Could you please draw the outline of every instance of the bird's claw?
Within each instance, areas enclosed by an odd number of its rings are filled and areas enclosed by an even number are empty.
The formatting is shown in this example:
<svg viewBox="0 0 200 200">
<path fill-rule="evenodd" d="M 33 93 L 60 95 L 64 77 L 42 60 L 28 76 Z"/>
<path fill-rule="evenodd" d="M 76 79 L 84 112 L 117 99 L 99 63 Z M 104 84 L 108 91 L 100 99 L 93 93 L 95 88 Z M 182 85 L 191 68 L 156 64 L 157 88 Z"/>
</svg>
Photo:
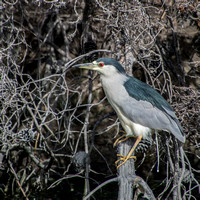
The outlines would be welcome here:
<svg viewBox="0 0 200 200">
<path fill-rule="evenodd" d="M 114 147 L 120 143 L 125 141 L 131 137 L 135 137 L 133 136 L 127 136 L 126 133 L 123 131 L 125 134 L 124 134 L 121 136 L 114 142 L 113 147 Z"/>
<path fill-rule="evenodd" d="M 122 140 L 127 139 L 126 138 L 126 134 L 124 134 L 121 136 L 114 142 L 113 147 L 116 147 L 120 142 L 121 144 Z M 124 139 L 122 139 L 122 138 L 123 138 Z"/>
<path fill-rule="evenodd" d="M 119 154 L 117 154 L 117 156 L 122 157 L 118 159 L 115 163 L 117 169 L 121 166 L 126 163 L 127 160 L 132 158 L 136 160 L 136 156 L 128 156 L 130 157 Z M 118 165 L 118 164 L 120 161 L 124 161 L 123 162 Z"/>
</svg>

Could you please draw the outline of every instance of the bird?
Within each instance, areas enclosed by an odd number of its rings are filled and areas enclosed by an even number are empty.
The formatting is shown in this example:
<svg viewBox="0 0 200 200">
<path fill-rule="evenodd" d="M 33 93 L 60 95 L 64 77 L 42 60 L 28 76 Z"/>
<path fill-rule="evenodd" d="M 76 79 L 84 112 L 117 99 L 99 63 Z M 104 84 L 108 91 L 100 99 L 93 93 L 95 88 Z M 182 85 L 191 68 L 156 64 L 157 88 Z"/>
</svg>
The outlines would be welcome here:
<svg viewBox="0 0 200 200">
<path fill-rule="evenodd" d="M 152 87 L 144 82 L 140 81 L 140 80 L 126 74 L 125 70 L 119 62 L 112 58 L 106 57 L 102 57 L 90 63 L 85 63 L 72 66 L 75 67 L 97 71 L 100 75 L 101 82 L 103 89 L 108 101 L 114 109 L 125 132 L 125 135 L 116 140 L 115 144 L 118 144 L 123 141 L 130 137 L 135 137 L 136 140 L 133 146 L 127 156 L 120 155 L 121 157 L 116 163 L 117 165 L 118 161 L 123 161 L 117 167 L 117 168 L 124 164 L 127 160 L 131 158 L 135 158 L 135 156 L 131 156 L 142 138 L 146 140 L 153 131 L 158 131 L 164 133 L 164 131 L 171 133 L 177 139 L 182 143 L 185 143 L 185 136 L 182 128 L 177 117 L 176 116 L 174 111 L 168 102 L 163 98 L 161 94 Z"/>
</svg>

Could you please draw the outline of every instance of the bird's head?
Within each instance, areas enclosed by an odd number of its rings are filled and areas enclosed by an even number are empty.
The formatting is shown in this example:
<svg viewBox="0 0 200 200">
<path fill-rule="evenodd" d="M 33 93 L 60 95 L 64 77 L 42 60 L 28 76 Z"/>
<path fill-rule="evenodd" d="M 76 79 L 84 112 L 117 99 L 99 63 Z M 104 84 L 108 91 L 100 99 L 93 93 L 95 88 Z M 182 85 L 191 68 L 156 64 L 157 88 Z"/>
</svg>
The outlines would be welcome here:
<svg viewBox="0 0 200 200">
<path fill-rule="evenodd" d="M 75 65 L 72 67 L 77 67 L 87 69 L 94 70 L 98 72 L 103 75 L 112 75 L 116 73 L 120 73 L 125 74 L 125 70 L 124 69 L 119 62 L 118 62 L 114 59 L 110 58 L 106 58 L 105 57 L 101 58 L 97 59 L 99 60 L 94 61 L 91 63 L 87 63 Z"/>
</svg>

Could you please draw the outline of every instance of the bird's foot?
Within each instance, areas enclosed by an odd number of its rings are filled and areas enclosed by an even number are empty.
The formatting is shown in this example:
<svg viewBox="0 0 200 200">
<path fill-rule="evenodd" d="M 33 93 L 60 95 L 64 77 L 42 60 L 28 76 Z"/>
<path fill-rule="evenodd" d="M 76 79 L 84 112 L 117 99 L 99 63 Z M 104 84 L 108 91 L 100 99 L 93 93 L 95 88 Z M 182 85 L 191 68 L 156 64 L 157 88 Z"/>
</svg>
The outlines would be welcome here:
<svg viewBox="0 0 200 200">
<path fill-rule="evenodd" d="M 124 155 L 117 154 L 117 156 L 121 156 L 121 158 L 116 161 L 115 164 L 117 167 L 117 169 L 124 164 L 125 164 L 125 163 L 128 159 L 132 158 L 136 159 L 136 156 L 132 156 L 133 153 L 137 146 L 141 140 L 142 138 L 142 134 L 140 135 L 139 136 L 135 142 L 134 145 L 129 152 L 127 156 L 122 156 Z M 119 161 L 124 161 L 121 163 L 117 166 L 117 165 Z"/>
<path fill-rule="evenodd" d="M 116 140 L 113 145 L 113 147 L 117 146 L 117 143 L 118 145 L 123 137 L 125 140 L 126 136 L 126 133 L 124 134 L 117 139 Z"/>
<path fill-rule="evenodd" d="M 116 155 L 122 158 L 119 158 L 115 163 L 115 164 L 117 168 L 117 169 L 121 166 L 126 163 L 127 160 L 132 158 L 136 160 L 136 156 L 127 156 L 129 155 L 126 156 L 119 154 Z M 124 161 L 123 162 L 118 165 L 118 164 L 120 161 Z"/>
<path fill-rule="evenodd" d="M 134 137 L 132 136 L 127 136 L 126 133 L 121 136 L 114 142 L 113 147 L 115 147 L 120 143 L 125 141 L 131 137 Z"/>
</svg>

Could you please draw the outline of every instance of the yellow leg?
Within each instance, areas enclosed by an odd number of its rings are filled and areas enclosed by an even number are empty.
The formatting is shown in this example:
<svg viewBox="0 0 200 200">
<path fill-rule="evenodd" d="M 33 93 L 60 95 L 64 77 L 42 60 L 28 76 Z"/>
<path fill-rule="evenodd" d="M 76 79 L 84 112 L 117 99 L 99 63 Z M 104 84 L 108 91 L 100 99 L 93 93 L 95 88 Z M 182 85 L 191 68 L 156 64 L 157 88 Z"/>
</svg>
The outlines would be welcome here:
<svg viewBox="0 0 200 200">
<path fill-rule="evenodd" d="M 114 142 L 113 147 L 114 147 L 120 143 L 126 141 L 128 138 L 133 137 L 135 136 L 126 136 L 126 132 L 122 130 L 119 132 L 125 133 L 121 136 Z M 122 139 L 123 138 L 125 139 Z"/>
<path fill-rule="evenodd" d="M 120 161 L 123 160 L 123 162 L 116 167 L 118 168 L 124 164 L 128 159 L 135 157 L 136 156 L 132 156 L 132 154 L 141 140 L 142 138 L 142 133 L 137 139 L 134 145 L 131 149 L 127 156 L 122 156 L 122 158 L 121 158 L 115 162 L 116 164 Z"/>
<path fill-rule="evenodd" d="M 124 134 L 117 139 L 114 143 L 113 146 L 114 147 L 118 144 L 119 144 L 122 138 L 126 137 L 126 133 Z"/>
<path fill-rule="evenodd" d="M 118 158 L 120 155 L 121 158 L 116 161 L 115 164 L 118 169 L 117 165 L 119 161 L 124 161 L 126 158 L 126 156 L 119 154 L 117 154 Z M 133 158 L 134 159 L 136 160 L 136 156 L 131 156 L 129 159 Z"/>
<path fill-rule="evenodd" d="M 120 142 L 118 139 L 117 144 L 118 144 L 125 141 L 131 137 L 135 137 L 133 136 L 126 136 L 125 138 L 120 140 Z M 115 144 L 115 143 L 114 142 L 114 144 Z"/>
</svg>

